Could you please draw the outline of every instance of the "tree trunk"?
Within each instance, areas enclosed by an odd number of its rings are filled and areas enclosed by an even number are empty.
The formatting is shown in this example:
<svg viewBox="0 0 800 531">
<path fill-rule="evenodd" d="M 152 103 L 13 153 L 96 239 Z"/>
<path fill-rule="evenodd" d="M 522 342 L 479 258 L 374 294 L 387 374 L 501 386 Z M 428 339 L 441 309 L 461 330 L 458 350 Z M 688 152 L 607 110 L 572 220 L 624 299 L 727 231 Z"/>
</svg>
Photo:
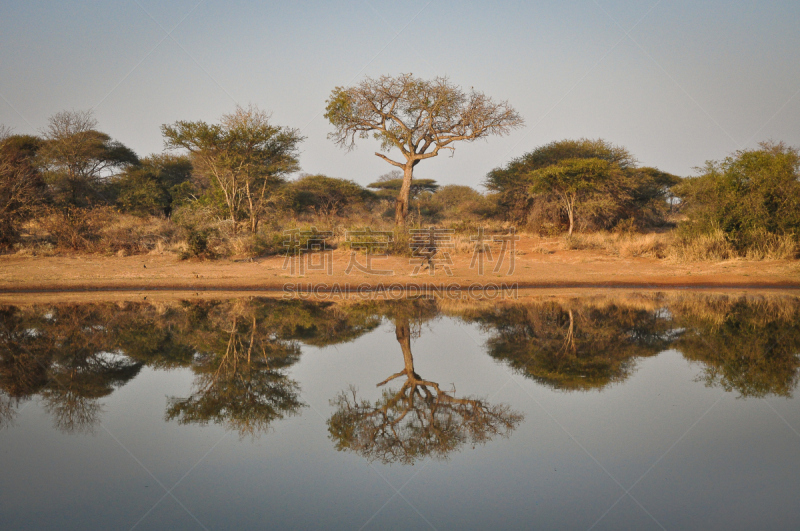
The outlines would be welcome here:
<svg viewBox="0 0 800 531">
<path fill-rule="evenodd" d="M 410 192 L 413 175 L 413 163 L 409 163 L 404 168 L 404 175 L 402 185 L 396 201 L 395 218 L 395 224 L 399 226 L 403 226 L 405 225 L 409 210 L 409 206 Z"/>
<path fill-rule="evenodd" d="M 252 234 L 256 233 L 258 222 L 258 216 L 257 216 L 250 188 L 250 184 L 248 181 L 246 184 L 246 191 L 248 202 L 249 211 L 250 217 L 250 230 Z"/>
<path fill-rule="evenodd" d="M 568 198 L 566 202 L 567 212 L 569 220 L 569 225 L 568 236 L 572 236 L 574 225 L 574 199 L 570 199 Z"/>
<path fill-rule="evenodd" d="M 574 222 L 573 208 L 568 208 L 569 225 L 568 236 L 571 236 L 573 232 Z"/>
</svg>

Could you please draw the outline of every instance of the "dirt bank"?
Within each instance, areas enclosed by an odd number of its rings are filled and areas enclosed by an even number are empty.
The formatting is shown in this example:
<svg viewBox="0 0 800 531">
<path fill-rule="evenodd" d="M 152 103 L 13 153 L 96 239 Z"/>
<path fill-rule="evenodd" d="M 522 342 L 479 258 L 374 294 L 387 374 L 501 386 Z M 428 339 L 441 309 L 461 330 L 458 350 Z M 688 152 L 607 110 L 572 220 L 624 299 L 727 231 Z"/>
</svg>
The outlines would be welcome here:
<svg viewBox="0 0 800 531">
<path fill-rule="evenodd" d="M 37 257 L 10 255 L 0 256 L 0 294 L 66 291 L 146 291 L 150 290 L 193 291 L 282 291 L 285 285 L 349 285 L 352 290 L 363 284 L 426 284 L 467 286 L 477 283 L 516 283 L 521 287 L 546 288 L 604 288 L 619 287 L 648 289 L 673 288 L 800 288 L 800 261 L 764 261 L 752 262 L 737 260 L 714 263 L 679 263 L 647 258 L 620 258 L 593 251 L 555 250 L 548 254 L 535 251 L 531 240 L 524 238 L 518 244 L 513 273 L 508 275 L 509 261 L 507 256 L 498 274 L 493 272 L 493 264 L 486 263 L 482 276 L 475 267 L 470 269 L 471 253 L 461 253 L 452 255 L 451 276 L 438 267 L 434 276 L 423 270 L 415 276 L 408 257 L 374 258 L 372 268 L 393 271 L 391 276 L 369 275 L 354 268 L 348 275 L 349 253 L 339 249 L 330 253 L 331 272 L 306 270 L 302 275 L 284 268 L 284 258 L 277 257 L 249 260 L 180 261 L 173 255 L 148 255 L 124 257 L 80 256 Z M 364 256 L 358 256 L 358 261 L 364 265 Z"/>
</svg>

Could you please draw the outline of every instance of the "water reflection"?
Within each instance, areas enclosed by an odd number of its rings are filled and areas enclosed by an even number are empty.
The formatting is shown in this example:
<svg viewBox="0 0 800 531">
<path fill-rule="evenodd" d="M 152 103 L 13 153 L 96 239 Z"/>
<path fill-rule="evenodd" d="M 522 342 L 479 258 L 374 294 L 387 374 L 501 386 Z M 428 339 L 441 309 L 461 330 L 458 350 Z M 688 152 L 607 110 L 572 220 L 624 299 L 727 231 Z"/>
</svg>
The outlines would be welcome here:
<svg viewBox="0 0 800 531">
<path fill-rule="evenodd" d="M 539 383 L 560 390 L 585 390 L 602 388 L 612 383 L 624 381 L 634 371 L 635 359 L 654 355 L 668 348 L 672 337 L 670 320 L 666 313 L 655 308 L 648 309 L 604 300 L 596 301 L 569 300 L 561 302 L 534 302 L 526 304 L 504 306 L 468 313 L 464 318 L 481 324 L 490 337 L 487 343 L 488 353 L 494 358 L 505 362 L 516 370 Z"/>
<path fill-rule="evenodd" d="M 371 461 L 377 460 L 383 463 L 413 464 L 417 460 L 430 456 L 439 459 L 445 459 L 466 444 L 484 444 L 497 435 L 507 437 L 523 419 L 522 415 L 512 410 L 506 405 L 492 405 L 483 400 L 472 398 L 459 398 L 440 389 L 439 383 L 423 379 L 415 370 L 411 347 L 412 328 L 408 317 L 396 317 L 394 321 L 396 337 L 402 352 L 405 368 L 377 384 L 378 388 L 398 378 L 405 379 L 399 390 L 385 390 L 379 400 L 373 403 L 358 398 L 356 389 L 352 386 L 348 392 L 343 392 L 330 402 L 337 409 L 328 421 L 329 433 L 337 449 L 352 451 Z"/>
<path fill-rule="evenodd" d="M 183 423 L 219 423 L 246 436 L 265 432 L 273 421 L 295 413 L 302 407 L 299 385 L 287 377 L 283 370 L 299 360 L 300 344 L 327 345 L 354 339 L 380 325 L 381 317 L 373 312 L 348 311 L 331 304 L 256 299 L 158 305 L 135 303 L 44 306 L 0 308 L 0 427 L 11 425 L 21 404 L 39 397 L 59 430 L 67 432 L 92 432 L 98 425 L 102 408 L 101 399 L 135 377 L 144 365 L 157 369 L 189 368 L 196 374 L 191 396 L 169 398 L 165 418 Z"/>
<path fill-rule="evenodd" d="M 770 395 L 791 397 L 800 377 L 800 305 L 797 300 L 728 298 L 724 297 L 702 297 L 695 295 L 687 295 L 675 301 L 671 306 L 676 316 L 676 322 L 683 332 L 673 345 L 688 359 L 698 363 L 702 369 L 701 380 L 709 386 L 716 386 L 744 397 L 764 397 Z"/>
<path fill-rule="evenodd" d="M 302 345 L 327 346 L 357 339 L 387 321 L 393 323 L 403 357 L 403 369 L 380 384 L 402 380 L 399 390 L 385 390 L 381 399 L 370 404 L 349 391 L 334 398 L 335 412 L 328 423 L 337 447 L 350 449 L 368 458 L 409 463 L 422 455 L 444 456 L 459 447 L 510 432 L 518 421 L 512 411 L 470 398 L 458 398 L 415 373 L 410 339 L 424 323 L 442 315 L 480 325 L 486 335 L 486 353 L 540 384 L 563 391 L 599 390 L 632 377 L 638 360 L 674 348 L 700 369 L 700 381 L 743 397 L 792 396 L 800 377 L 800 304 L 795 296 L 735 296 L 674 293 L 537 300 L 503 304 L 453 303 L 432 300 L 344 303 L 256 299 L 168 304 L 71 304 L 0 308 L 0 428 L 13 425 L 16 413 L 28 400 L 40 400 L 57 428 L 68 433 L 94 431 L 100 420 L 104 398 L 137 376 L 144 366 L 154 369 L 190 368 L 195 378 L 189 396 L 170 397 L 165 405 L 165 419 L 182 423 L 217 423 L 246 436 L 265 432 L 278 420 L 299 412 L 303 406 L 301 385 L 288 376 L 290 367 L 300 359 Z"/>
<path fill-rule="evenodd" d="M 91 432 L 97 424 L 102 407 L 99 399 L 108 395 L 137 375 L 142 366 L 141 362 L 115 352 L 115 340 L 107 333 L 108 316 L 93 307 L 80 306 L 55 308 L 42 313 L 26 314 L 5 308 L 0 314 L 3 324 L 0 330 L 3 352 L 0 362 L 0 385 L 7 396 L 18 404 L 37 395 L 43 400 L 45 408 L 52 416 L 55 426 L 64 432 Z"/>
</svg>

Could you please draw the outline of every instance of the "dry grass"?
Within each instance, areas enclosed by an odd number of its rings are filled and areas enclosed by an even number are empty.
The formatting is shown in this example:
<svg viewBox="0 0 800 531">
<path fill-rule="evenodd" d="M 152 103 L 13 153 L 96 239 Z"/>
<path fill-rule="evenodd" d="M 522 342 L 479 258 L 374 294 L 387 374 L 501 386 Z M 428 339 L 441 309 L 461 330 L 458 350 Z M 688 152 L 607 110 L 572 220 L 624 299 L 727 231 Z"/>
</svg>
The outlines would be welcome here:
<svg viewBox="0 0 800 531">
<path fill-rule="evenodd" d="M 749 260 L 770 260 L 793 259 L 800 257 L 800 247 L 795 239 L 790 235 L 781 235 L 765 234 L 750 246 L 745 254 L 745 258 Z"/>
<path fill-rule="evenodd" d="M 626 258 L 642 257 L 655 258 L 666 258 L 671 238 L 668 234 L 653 233 L 647 234 L 598 232 L 596 233 L 574 235 L 566 237 L 561 241 L 561 248 L 565 250 L 589 250 L 606 252 L 611 255 Z"/>
<path fill-rule="evenodd" d="M 722 261 L 732 259 L 737 257 L 736 251 L 721 230 L 717 230 L 709 234 L 703 234 L 690 238 L 675 238 L 669 250 L 669 257 L 674 260 L 680 262 L 709 261 Z"/>
<path fill-rule="evenodd" d="M 677 261 L 683 262 L 706 261 L 721 261 L 733 259 L 758 260 L 785 260 L 797 258 L 800 253 L 800 248 L 794 238 L 790 235 L 777 235 L 765 233 L 754 239 L 744 252 L 737 251 L 723 231 L 718 229 L 709 234 L 701 234 L 690 238 L 684 237 L 676 237 L 670 246 L 668 256 Z"/>
<path fill-rule="evenodd" d="M 564 250 L 586 250 L 603 252 L 624 258 L 646 257 L 650 258 L 667 259 L 677 262 L 718 262 L 735 259 L 754 260 L 785 260 L 797 258 L 800 254 L 800 247 L 791 235 L 782 236 L 766 234 L 755 240 L 745 252 L 739 252 L 720 229 L 709 234 L 703 234 L 692 237 L 681 237 L 671 233 L 652 233 L 646 234 L 601 232 L 585 234 L 577 234 L 561 239 L 560 248 Z"/>
<path fill-rule="evenodd" d="M 23 229 L 23 240 L 15 246 L 17 254 L 28 255 L 51 255 L 60 252 L 80 252 L 114 254 L 121 256 L 135 254 L 172 252 L 179 243 L 177 227 L 168 220 L 157 217 L 139 217 L 119 213 L 107 208 L 97 208 L 91 210 L 81 209 L 61 210 L 53 209 L 41 216 L 26 223 Z"/>
</svg>

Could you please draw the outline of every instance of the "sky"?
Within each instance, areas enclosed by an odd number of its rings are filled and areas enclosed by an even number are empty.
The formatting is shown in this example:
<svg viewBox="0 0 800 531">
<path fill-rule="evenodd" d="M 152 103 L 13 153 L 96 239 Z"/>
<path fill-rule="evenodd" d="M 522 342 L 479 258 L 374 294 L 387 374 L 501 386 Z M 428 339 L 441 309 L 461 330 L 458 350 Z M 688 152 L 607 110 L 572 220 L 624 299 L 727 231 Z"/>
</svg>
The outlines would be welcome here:
<svg viewBox="0 0 800 531">
<path fill-rule="evenodd" d="M 45 127 L 48 117 L 62 110 L 93 110 L 102 130 L 143 156 L 164 150 L 159 126 L 181 120 L 216 121 L 239 105 L 253 104 L 272 113 L 273 123 L 299 129 L 305 138 L 300 159 L 303 173 L 322 173 L 367 184 L 395 168 L 374 155 L 378 145 L 370 139 L 348 154 L 326 138 L 333 128 L 323 117 L 326 100 L 334 86 L 352 86 L 365 78 L 410 73 L 427 80 L 442 75 L 468 90 L 471 86 L 497 100 L 506 100 L 523 115 L 527 125 L 507 136 L 456 145 L 456 151 L 418 164 L 414 177 L 435 179 L 441 183 L 480 186 L 487 172 L 542 145 L 565 138 L 601 138 L 627 148 L 642 164 L 683 176 L 695 174 L 694 168 L 770 139 L 800 147 L 800 1 L 603 0 L 456 2 L 434 0 L 321 2 L 307 1 L 84 1 L 0 0 L 0 122 L 19 134 L 35 134 Z"/>
</svg>

